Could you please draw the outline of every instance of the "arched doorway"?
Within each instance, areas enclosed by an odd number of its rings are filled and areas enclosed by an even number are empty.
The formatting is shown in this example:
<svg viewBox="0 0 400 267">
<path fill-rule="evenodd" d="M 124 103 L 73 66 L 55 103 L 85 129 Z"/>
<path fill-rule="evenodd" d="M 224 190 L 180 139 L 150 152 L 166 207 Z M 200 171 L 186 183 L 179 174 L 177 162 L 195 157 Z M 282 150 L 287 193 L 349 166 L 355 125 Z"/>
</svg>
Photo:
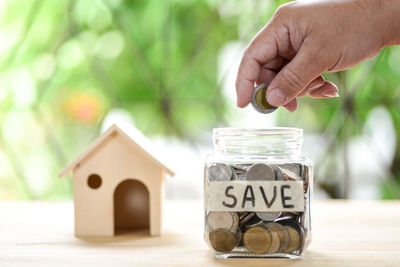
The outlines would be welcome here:
<svg viewBox="0 0 400 267">
<path fill-rule="evenodd" d="M 120 183 L 116 188 L 114 192 L 114 230 L 116 235 L 139 230 L 149 229 L 149 193 L 147 187 L 141 182 L 133 179 L 129 179 Z"/>
</svg>

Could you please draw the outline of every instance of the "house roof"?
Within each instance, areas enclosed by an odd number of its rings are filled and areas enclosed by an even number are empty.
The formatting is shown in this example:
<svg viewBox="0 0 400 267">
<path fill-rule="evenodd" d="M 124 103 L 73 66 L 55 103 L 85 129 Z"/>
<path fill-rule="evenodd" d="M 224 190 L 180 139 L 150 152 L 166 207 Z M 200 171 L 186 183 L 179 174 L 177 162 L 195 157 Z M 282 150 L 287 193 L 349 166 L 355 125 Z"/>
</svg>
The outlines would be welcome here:
<svg viewBox="0 0 400 267">
<path fill-rule="evenodd" d="M 136 129 L 128 129 L 131 131 L 124 131 L 115 124 L 114 124 L 103 133 L 80 155 L 72 162 L 65 167 L 59 174 L 60 178 L 61 177 L 69 173 L 72 169 L 93 152 L 93 150 L 101 144 L 112 134 L 116 132 L 127 139 L 131 144 L 141 149 L 147 157 L 172 177 L 176 174 L 163 163 L 160 159 L 156 157 L 148 139 Z"/>
</svg>

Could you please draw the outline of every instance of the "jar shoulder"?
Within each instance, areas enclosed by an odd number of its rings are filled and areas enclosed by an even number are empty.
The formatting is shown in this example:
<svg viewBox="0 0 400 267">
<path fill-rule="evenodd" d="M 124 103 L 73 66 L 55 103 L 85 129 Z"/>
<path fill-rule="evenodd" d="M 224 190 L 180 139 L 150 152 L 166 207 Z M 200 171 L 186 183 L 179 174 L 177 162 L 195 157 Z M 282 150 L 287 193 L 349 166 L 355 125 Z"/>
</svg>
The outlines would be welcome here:
<svg viewBox="0 0 400 267">
<path fill-rule="evenodd" d="M 205 160 L 206 164 L 221 163 L 279 163 L 300 163 L 312 167 L 312 160 L 305 156 L 299 155 L 301 156 L 273 155 L 274 156 L 266 155 L 230 155 L 224 154 L 212 153 L 207 156 Z"/>
</svg>

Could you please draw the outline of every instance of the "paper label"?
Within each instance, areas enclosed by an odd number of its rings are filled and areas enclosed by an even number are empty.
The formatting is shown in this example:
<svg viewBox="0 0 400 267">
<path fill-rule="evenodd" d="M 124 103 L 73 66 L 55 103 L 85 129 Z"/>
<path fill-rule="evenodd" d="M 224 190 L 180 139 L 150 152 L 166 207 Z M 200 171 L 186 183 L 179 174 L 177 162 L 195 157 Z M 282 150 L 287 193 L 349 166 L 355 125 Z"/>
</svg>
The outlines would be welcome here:
<svg viewBox="0 0 400 267">
<path fill-rule="evenodd" d="M 239 181 L 214 181 L 208 183 L 208 210 L 213 211 L 253 211 L 257 212 L 280 211 L 295 211 L 300 212 L 304 211 L 304 196 L 303 181 Z"/>
</svg>

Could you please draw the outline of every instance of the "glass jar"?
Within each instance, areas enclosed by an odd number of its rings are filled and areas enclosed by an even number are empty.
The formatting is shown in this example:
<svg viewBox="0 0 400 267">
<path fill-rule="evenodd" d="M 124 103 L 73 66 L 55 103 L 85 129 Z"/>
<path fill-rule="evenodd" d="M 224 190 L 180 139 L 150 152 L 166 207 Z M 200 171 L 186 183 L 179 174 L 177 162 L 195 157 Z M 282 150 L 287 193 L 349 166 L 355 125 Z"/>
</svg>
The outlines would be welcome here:
<svg viewBox="0 0 400 267">
<path fill-rule="evenodd" d="M 304 252 L 311 240 L 310 207 L 312 192 L 312 165 L 310 160 L 301 155 L 301 149 L 303 141 L 303 129 L 288 128 L 251 129 L 231 128 L 218 128 L 213 131 L 214 152 L 207 157 L 205 167 L 205 230 L 204 235 L 206 242 L 217 258 L 240 257 L 274 257 L 299 258 Z"/>
</svg>

